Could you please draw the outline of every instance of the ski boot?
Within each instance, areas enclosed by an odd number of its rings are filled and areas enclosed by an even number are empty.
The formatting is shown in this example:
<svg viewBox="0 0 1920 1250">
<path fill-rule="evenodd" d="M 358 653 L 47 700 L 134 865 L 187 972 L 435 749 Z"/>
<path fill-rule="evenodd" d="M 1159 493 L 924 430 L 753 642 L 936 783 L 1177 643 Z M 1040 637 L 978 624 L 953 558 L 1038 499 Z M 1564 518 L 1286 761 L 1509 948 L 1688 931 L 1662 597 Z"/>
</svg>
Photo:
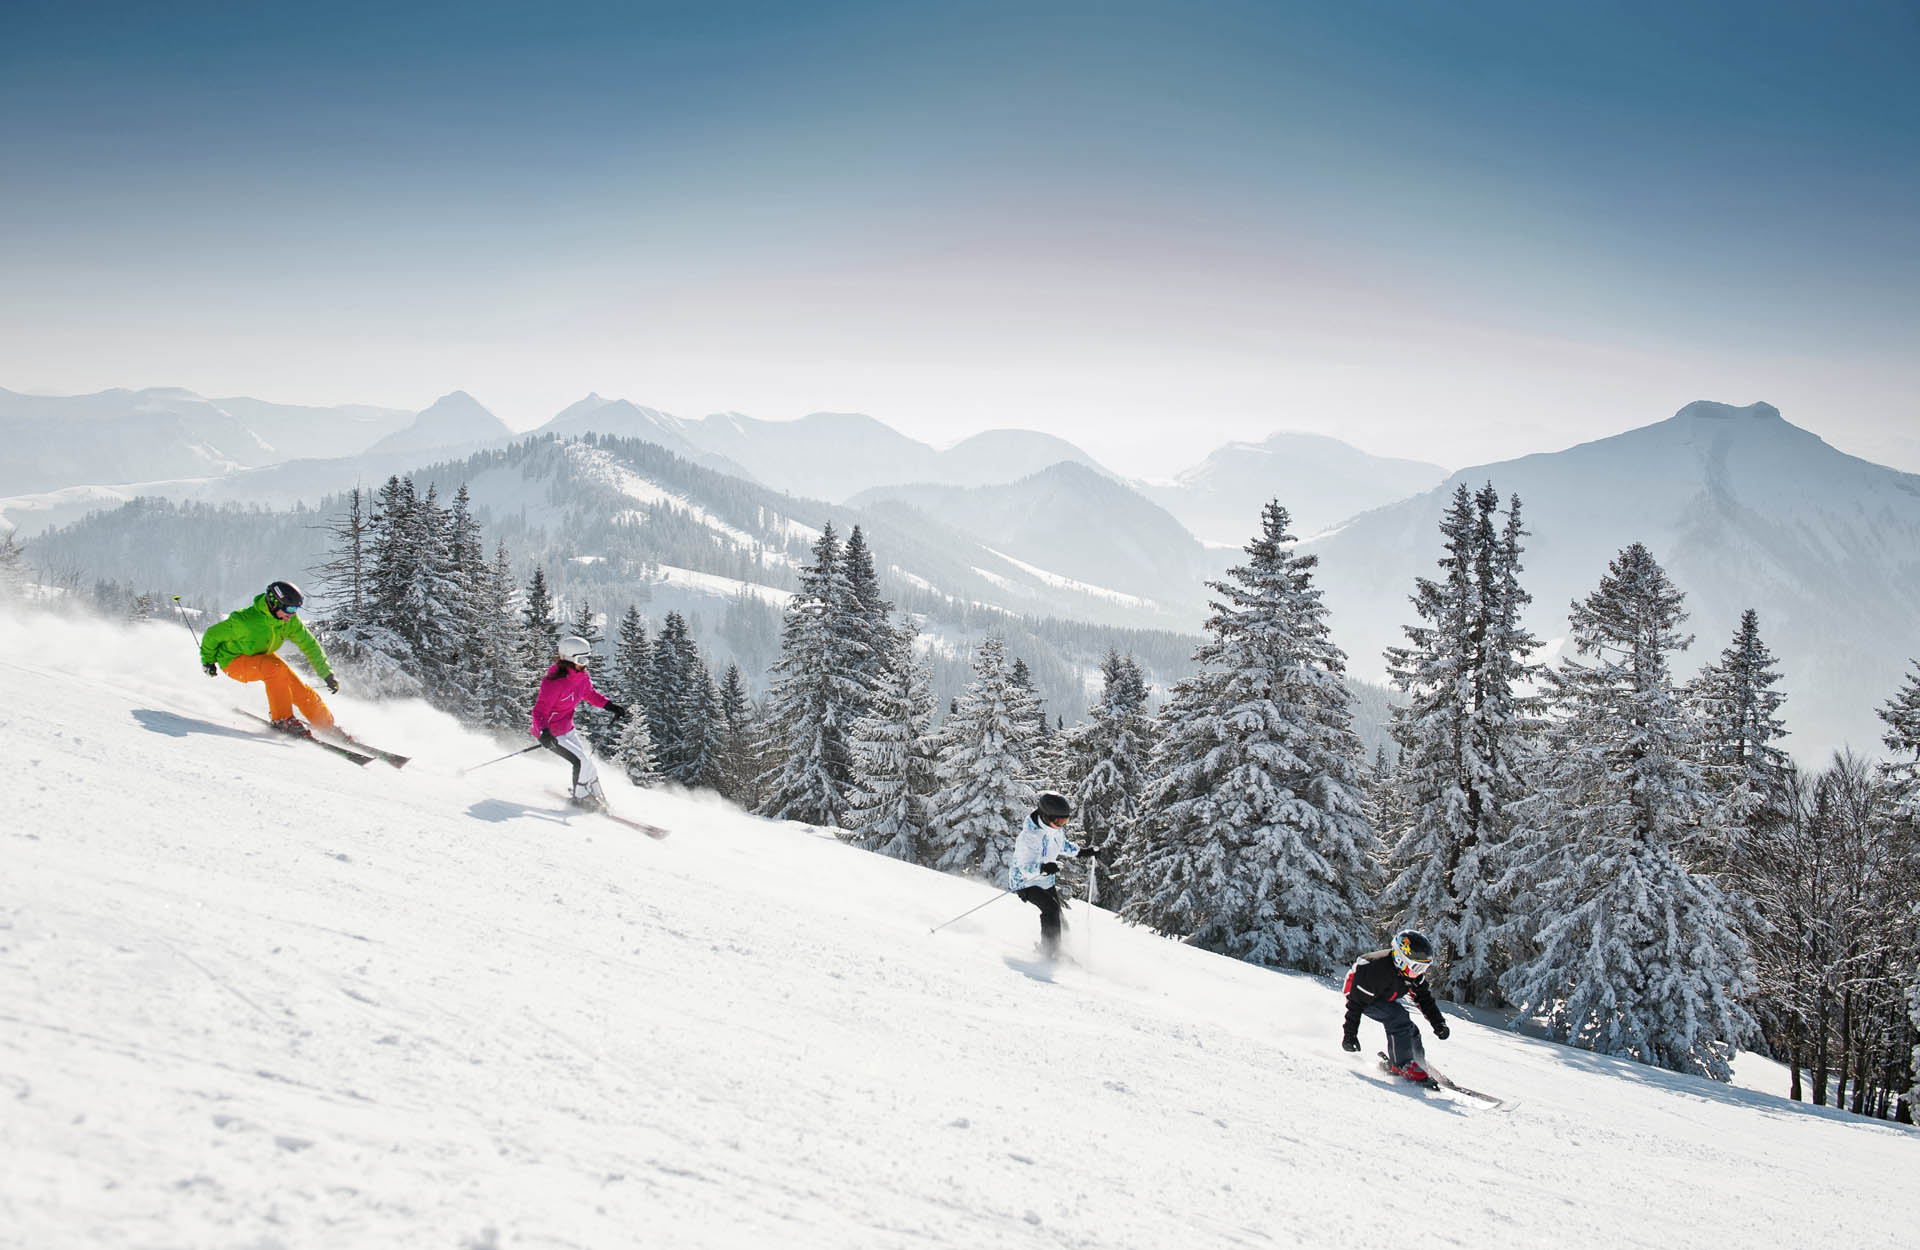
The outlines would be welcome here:
<svg viewBox="0 0 1920 1250">
<path fill-rule="evenodd" d="M 296 737 L 309 738 L 313 736 L 310 728 L 295 716 L 290 715 L 284 718 L 270 722 L 269 728 L 274 731 Z"/>
</svg>

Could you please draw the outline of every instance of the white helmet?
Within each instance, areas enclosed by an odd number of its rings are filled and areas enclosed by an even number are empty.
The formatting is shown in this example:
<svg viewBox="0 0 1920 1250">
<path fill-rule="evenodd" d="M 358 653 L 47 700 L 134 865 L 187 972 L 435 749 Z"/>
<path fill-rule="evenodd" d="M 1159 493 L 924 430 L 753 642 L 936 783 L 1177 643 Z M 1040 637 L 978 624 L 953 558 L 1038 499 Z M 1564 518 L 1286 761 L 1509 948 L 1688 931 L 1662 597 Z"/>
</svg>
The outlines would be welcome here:
<svg viewBox="0 0 1920 1250">
<path fill-rule="evenodd" d="M 578 667 L 587 667 L 591 656 L 591 646 L 586 640 L 577 636 L 566 636 L 559 640 L 556 650 L 558 657 Z"/>
</svg>

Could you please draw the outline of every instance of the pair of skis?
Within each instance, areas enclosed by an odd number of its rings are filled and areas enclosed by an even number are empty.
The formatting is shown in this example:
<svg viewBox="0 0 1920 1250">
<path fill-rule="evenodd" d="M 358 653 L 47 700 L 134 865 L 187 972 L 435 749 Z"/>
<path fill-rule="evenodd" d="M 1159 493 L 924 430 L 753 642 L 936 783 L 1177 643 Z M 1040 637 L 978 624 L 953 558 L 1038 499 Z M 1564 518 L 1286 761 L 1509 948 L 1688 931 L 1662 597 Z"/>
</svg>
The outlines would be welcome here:
<svg viewBox="0 0 1920 1250">
<path fill-rule="evenodd" d="M 378 758 L 398 769 L 409 762 L 410 757 L 367 745 L 340 731 L 320 731 L 309 728 L 307 733 L 298 735 L 282 735 L 292 739 L 310 742 L 357 765 L 363 766 Z M 236 712 L 261 722 L 271 728 L 273 723 L 267 718 L 236 707 Z"/>
<path fill-rule="evenodd" d="M 591 814 L 598 815 L 656 840 L 664 839 L 669 835 L 669 831 L 661 827 L 615 813 L 608 807 L 603 806 L 595 808 L 578 807 L 574 809 Z M 571 797 L 554 792 L 556 796 L 565 799 L 572 805 Z"/>
<path fill-rule="evenodd" d="M 1518 1105 L 1517 1100 L 1508 1100 L 1460 1085 L 1434 1069 L 1427 1067 L 1427 1080 L 1414 1083 L 1428 1089 L 1447 1091 L 1486 1103 L 1494 1111 L 1509 1111 Z M 1387 1053 L 1381 1052 L 1378 1056 L 1380 1068 L 1398 1078 L 1400 1074 L 1394 1071 Z"/>
</svg>

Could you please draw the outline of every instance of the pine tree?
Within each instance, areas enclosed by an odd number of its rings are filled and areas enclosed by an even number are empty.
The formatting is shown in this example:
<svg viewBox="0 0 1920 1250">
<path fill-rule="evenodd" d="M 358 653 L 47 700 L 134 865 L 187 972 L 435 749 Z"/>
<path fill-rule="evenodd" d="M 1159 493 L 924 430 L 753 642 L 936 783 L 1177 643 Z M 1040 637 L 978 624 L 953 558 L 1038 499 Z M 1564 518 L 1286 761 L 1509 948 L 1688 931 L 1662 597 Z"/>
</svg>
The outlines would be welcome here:
<svg viewBox="0 0 1920 1250">
<path fill-rule="evenodd" d="M 514 602 L 517 590 L 505 541 L 497 543 L 494 556 L 473 589 L 472 604 L 476 634 L 470 646 L 475 665 L 467 685 L 466 720 L 495 729 L 510 729 L 525 725 L 537 688 L 537 671 L 528 668 L 524 660 L 526 648 L 523 623 L 516 612 Z"/>
<path fill-rule="evenodd" d="M 1132 892 L 1123 915 L 1169 934 L 1189 935 L 1194 944 L 1256 963 L 1331 973 L 1368 945 L 1377 845 L 1360 792 L 1361 746 L 1351 727 L 1344 655 L 1330 638 L 1320 591 L 1311 581 L 1318 557 L 1293 553 L 1287 511 L 1275 501 L 1263 509 L 1261 534 L 1245 549 L 1250 560 L 1210 587 L 1219 597 L 1205 627 L 1212 636 L 1194 655 L 1200 671 L 1176 686 L 1164 714 L 1165 728 L 1155 753 L 1148 828 L 1120 869 Z"/>
<path fill-rule="evenodd" d="M 651 787 L 659 784 L 663 778 L 654 760 L 652 739 L 647 719 L 636 713 L 628 716 L 621 722 L 611 754 L 631 783 L 638 787 Z"/>
<path fill-rule="evenodd" d="M 613 671 L 607 685 L 617 701 L 627 706 L 632 716 L 648 720 L 651 729 L 653 712 L 652 681 L 653 650 L 648 637 L 645 620 L 636 606 L 630 604 L 620 621 L 615 638 Z"/>
<path fill-rule="evenodd" d="M 553 664 L 560 633 L 553 602 L 542 567 L 537 566 L 526 587 L 521 610 L 522 618 L 523 665 L 534 677 L 536 687 L 540 676 Z"/>
<path fill-rule="evenodd" d="M 758 796 L 755 785 L 759 771 L 754 746 L 753 708 L 738 664 L 730 663 L 723 676 L 719 690 L 718 750 L 720 782 L 717 788 L 724 798 L 750 810 L 757 806 Z"/>
<path fill-rule="evenodd" d="M 979 876 L 1004 883 L 1018 829 L 1032 802 L 1031 755 L 1034 726 L 1031 696 L 1016 686 L 1001 636 L 989 635 L 974 653 L 973 677 L 939 734 L 938 789 L 928 802 L 930 833 L 926 848 L 939 870 Z"/>
<path fill-rule="evenodd" d="M 1380 899 L 1396 926 L 1422 928 L 1448 956 L 1433 970 L 1437 990 L 1464 1003 L 1487 1002 L 1493 995 L 1502 954 L 1493 939 L 1504 917 L 1493 883 L 1500 850 L 1510 831 L 1509 809 L 1522 793 L 1519 750 L 1534 721 L 1530 701 L 1515 688 L 1536 675 L 1526 658 L 1538 642 L 1518 624 L 1528 596 L 1519 589 L 1519 500 L 1512 499 L 1504 535 L 1493 526 L 1500 498 L 1490 485 L 1473 495 L 1460 483 L 1441 522 L 1443 578 L 1417 578 L 1413 606 L 1424 624 L 1404 627 L 1410 645 L 1387 649 L 1390 681 L 1410 699 L 1394 711 L 1392 734 L 1400 750 L 1394 781 L 1405 790 L 1386 799 L 1384 813 L 1391 821 L 1390 880 Z"/>
<path fill-rule="evenodd" d="M 868 714 L 857 723 L 851 736 L 858 782 L 847 813 L 847 840 L 862 848 L 910 862 L 925 862 L 928 803 L 937 786 L 935 747 L 931 724 L 934 708 L 930 671 L 914 654 L 915 627 L 910 620 L 892 639 L 895 653 L 883 668 L 884 679 L 873 693 Z"/>
<path fill-rule="evenodd" d="M 1152 740 L 1148 704 L 1150 690 L 1135 659 L 1110 648 L 1102 664 L 1102 692 L 1080 733 L 1072 733 L 1068 755 L 1074 804 L 1087 843 L 1105 846 L 1109 865 L 1135 862 L 1139 849 L 1131 843 L 1135 824 L 1145 808 Z M 1106 906 L 1118 910 L 1128 899 L 1128 881 L 1116 871 L 1109 871 L 1100 899 Z"/>
<path fill-rule="evenodd" d="M 653 646 L 650 685 L 649 721 L 656 761 L 665 779 L 690 788 L 698 771 L 701 739 L 697 715 L 696 656 L 685 619 L 677 612 L 669 611 Z"/>
<path fill-rule="evenodd" d="M 23 550 L 12 530 L 0 535 L 0 598 L 18 597 L 24 593 L 27 577 L 27 570 Z"/>
<path fill-rule="evenodd" d="M 456 709 L 466 707 L 477 676 L 481 670 L 485 628 L 484 614 L 491 574 L 480 526 L 471 513 L 471 501 L 466 483 L 462 483 L 445 518 L 444 548 L 448 561 L 448 599 L 445 609 L 446 674 L 451 685 Z"/>
<path fill-rule="evenodd" d="M 1773 688 L 1780 678 L 1772 655 L 1760 637 L 1757 612 L 1748 608 L 1729 647 L 1692 682 L 1687 690 L 1702 725 L 1700 756 L 1705 782 L 1722 805 L 1721 819 L 1705 827 L 1729 836 L 1709 843 L 1696 838 L 1687 850 L 1698 869 L 1719 872 L 1735 869 L 1746 860 L 1745 841 L 1753 837 L 1762 823 L 1777 817 L 1791 763 L 1776 743 L 1787 734 L 1779 714 L 1786 696 Z"/>
<path fill-rule="evenodd" d="M 828 827 L 841 826 L 854 781 L 849 735 L 868 696 L 865 665 L 869 658 L 852 610 L 853 601 L 840 545 L 829 521 L 813 548 L 813 563 L 800 569 L 800 587 L 786 608 L 779 660 L 774 667 L 764 751 L 775 763 L 760 780 L 762 815 Z"/>
<path fill-rule="evenodd" d="M 1898 808 L 1905 817 L 1911 819 L 1920 814 L 1920 661 L 1916 661 L 1903 686 L 1876 713 L 1888 728 L 1882 740 L 1893 757 L 1885 767 L 1885 775 L 1893 787 Z"/>
<path fill-rule="evenodd" d="M 865 696 L 855 705 L 854 714 L 856 720 L 867 713 L 871 695 L 886 679 L 886 667 L 895 652 L 891 617 L 893 606 L 882 594 L 872 556 L 860 525 L 850 531 L 842 557 L 846 580 L 845 622 L 848 634 L 847 661 L 858 671 Z"/>
<path fill-rule="evenodd" d="M 1568 621 L 1576 655 L 1545 675 L 1554 710 L 1538 790 L 1518 803 L 1513 865 L 1515 943 L 1535 952 L 1504 975 L 1501 987 L 1523 1014 L 1542 1017 L 1555 1036 L 1587 1049 L 1727 1081 L 1732 1049 L 1756 1030 L 1743 999 L 1753 991 L 1750 955 L 1728 899 L 1711 879 L 1690 873 L 1677 848 L 1691 824 L 1715 820 L 1716 808 L 1695 764 L 1699 727 L 1670 678 L 1669 657 L 1693 641 L 1678 631 L 1686 617 L 1682 595 L 1643 545 L 1622 550 L 1593 594 L 1574 604 Z"/>
<path fill-rule="evenodd" d="M 412 529 L 409 523 L 416 507 L 411 481 L 392 477 L 362 513 L 363 496 L 357 489 L 349 495 L 347 514 L 329 525 L 332 542 L 328 561 L 321 566 L 320 588 L 330 611 L 316 623 L 318 636 L 334 669 L 347 676 L 358 690 L 373 696 L 409 697 L 428 691 L 427 675 L 419 670 L 413 637 L 392 625 L 414 565 Z"/>
</svg>

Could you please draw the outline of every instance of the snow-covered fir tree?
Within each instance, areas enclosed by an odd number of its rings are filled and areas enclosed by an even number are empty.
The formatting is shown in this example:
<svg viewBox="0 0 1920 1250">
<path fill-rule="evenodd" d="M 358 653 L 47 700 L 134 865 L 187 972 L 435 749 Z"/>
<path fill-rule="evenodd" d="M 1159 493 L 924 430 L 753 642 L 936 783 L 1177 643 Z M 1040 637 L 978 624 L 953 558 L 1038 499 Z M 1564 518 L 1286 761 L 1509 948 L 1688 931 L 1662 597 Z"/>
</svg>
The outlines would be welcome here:
<svg viewBox="0 0 1920 1250">
<path fill-rule="evenodd" d="M 1725 841 L 1696 842 L 1689 850 L 1697 867 L 1718 873 L 1738 866 L 1745 856 L 1744 842 L 1761 822 L 1775 818 L 1792 764 L 1776 743 L 1787 734 L 1780 713 L 1786 695 L 1773 687 L 1781 680 L 1774 658 L 1760 636 L 1757 611 L 1746 609 L 1734 637 L 1717 662 L 1706 666 L 1687 689 L 1702 725 L 1700 757 L 1707 786 L 1723 805 L 1722 818 L 1705 828 L 1726 835 Z"/>
<path fill-rule="evenodd" d="M 632 717 L 648 720 L 650 728 L 653 707 L 652 688 L 653 649 L 649 639 L 645 620 L 637 606 L 630 604 L 620 621 L 613 642 L 612 668 L 601 688 L 609 692 L 614 699 L 628 707 Z"/>
<path fill-rule="evenodd" d="M 412 509 L 412 486 L 391 477 L 376 503 L 357 489 L 349 493 L 346 512 L 329 523 L 330 545 L 327 559 L 319 568 L 316 589 L 326 606 L 326 615 L 314 621 L 314 629 L 334 669 L 362 693 L 373 696 L 412 697 L 429 691 L 426 676 L 416 669 L 411 638 L 384 622 L 378 591 L 383 580 L 407 576 L 400 552 L 410 547 L 410 528 L 405 522 Z"/>
<path fill-rule="evenodd" d="M 1920 660 L 1900 688 L 1876 713 L 1887 727 L 1883 741 L 1891 755 L 1884 772 L 1894 789 L 1897 808 L 1908 818 L 1920 816 Z"/>
<path fill-rule="evenodd" d="M 663 778 L 655 761 L 650 730 L 645 716 L 634 713 L 619 721 L 611 756 L 632 785 L 639 787 L 651 787 L 659 784 Z"/>
<path fill-rule="evenodd" d="M 684 770 L 683 784 L 691 788 L 719 790 L 723 783 L 723 768 L 720 749 L 721 723 L 720 699 L 708 666 L 689 639 L 688 646 L 693 653 L 690 659 L 690 685 L 691 700 L 686 725 L 690 759 Z"/>
<path fill-rule="evenodd" d="M 872 553 L 860 526 L 855 525 L 849 534 L 842 556 L 846 579 L 847 602 L 844 609 L 847 629 L 856 644 L 848 649 L 848 659 L 857 668 L 863 689 L 870 693 L 887 680 L 886 668 L 896 651 L 891 620 L 892 606 L 881 591 Z M 863 699 L 856 709 L 856 719 L 868 711 L 867 701 Z"/>
<path fill-rule="evenodd" d="M 941 871 L 980 876 L 1004 884 L 1017 831 L 1035 799 L 1030 765 L 1035 729 L 1033 696 L 1016 683 L 1002 636 L 990 634 L 974 652 L 973 676 L 938 735 L 937 789 L 928 803 L 930 833 L 925 850 Z"/>
<path fill-rule="evenodd" d="M 1492 1001 L 1504 956 L 1493 939 L 1504 916 L 1494 885 L 1500 850 L 1510 831 L 1509 808 L 1523 792 L 1521 754 L 1537 719 L 1518 687 L 1536 674 L 1527 657 L 1539 644 L 1518 622 L 1529 597 L 1518 585 L 1521 530 L 1517 496 L 1510 502 L 1504 530 L 1495 531 L 1499 496 L 1490 484 L 1474 495 L 1461 483 L 1441 521 L 1441 578 L 1417 578 L 1413 606 L 1422 623 L 1405 627 L 1409 645 L 1387 649 L 1390 681 L 1409 701 L 1394 709 L 1391 733 L 1400 751 L 1392 780 L 1405 791 L 1390 797 L 1384 809 L 1390 879 L 1379 900 L 1393 925 L 1419 928 L 1438 943 L 1443 956 L 1433 973 L 1437 991 L 1466 1004 Z"/>
<path fill-rule="evenodd" d="M 560 632 L 553 599 L 542 567 L 536 567 L 525 589 L 521 605 L 523 651 L 522 662 L 529 671 L 535 674 L 535 684 L 553 663 Z"/>
<path fill-rule="evenodd" d="M 490 573 L 481 527 L 471 513 L 471 499 L 466 483 L 460 484 L 451 507 L 443 514 L 444 532 L 442 549 L 448 562 L 445 644 L 448 648 L 441 664 L 442 679 L 450 699 L 443 705 L 458 710 L 465 708 L 472 684 L 472 674 L 479 669 L 479 651 L 484 628 L 481 603 Z"/>
<path fill-rule="evenodd" d="M 868 714 L 855 724 L 852 741 L 858 783 L 848 810 L 846 839 L 862 848 L 910 862 L 925 862 L 928 803 L 937 786 L 937 760 L 931 722 L 934 710 L 930 671 L 914 654 L 915 628 L 910 620 L 890 639 L 895 653 L 882 668 L 881 682 L 872 692 Z"/>
<path fill-rule="evenodd" d="M 1361 744 L 1351 728 L 1344 655 L 1331 639 L 1322 597 L 1311 576 L 1318 557 L 1293 552 L 1287 510 L 1275 501 L 1263 509 L 1260 534 L 1245 549 L 1249 560 L 1209 587 L 1219 596 L 1205 627 L 1211 638 L 1194 653 L 1200 671 L 1177 685 L 1163 714 L 1164 728 L 1155 752 L 1147 825 L 1120 865 L 1131 894 L 1122 914 L 1168 934 L 1188 935 L 1193 944 L 1249 961 L 1328 974 L 1368 947 L 1378 846 L 1361 793 Z"/>
<path fill-rule="evenodd" d="M 764 750 L 773 765 L 760 779 L 761 813 L 775 819 L 796 820 L 827 827 L 840 827 L 854 783 L 850 733 L 868 697 L 866 678 L 869 650 L 856 610 L 839 541 L 829 521 L 812 549 L 813 562 L 800 570 L 800 587 L 785 609 L 780 658 L 773 668 Z"/>
<path fill-rule="evenodd" d="M 27 579 L 27 569 L 23 549 L 12 530 L 0 536 L 0 597 L 18 597 L 23 594 Z"/>
<path fill-rule="evenodd" d="M 750 810 L 757 805 L 758 797 L 754 787 L 759 771 L 754 745 L 754 710 L 738 663 L 729 663 L 718 688 L 719 714 L 717 752 L 719 767 L 719 783 L 716 788 L 722 796 Z"/>
<path fill-rule="evenodd" d="M 690 788 L 696 785 L 704 755 L 704 729 L 700 717 L 700 686 L 705 674 L 682 614 L 669 611 L 653 644 L 648 713 L 656 761 L 665 779 Z"/>
<path fill-rule="evenodd" d="M 1713 880 L 1690 872 L 1678 847 L 1694 824 L 1715 820 L 1717 808 L 1696 767 L 1698 725 L 1672 679 L 1668 657 L 1685 649 L 1683 596 L 1643 544 L 1634 544 L 1617 555 L 1595 592 L 1574 605 L 1568 621 L 1575 654 L 1545 674 L 1552 712 L 1536 790 L 1516 805 L 1517 825 L 1506 885 L 1513 893 L 1510 941 L 1531 953 L 1502 976 L 1502 990 L 1524 1015 L 1543 1019 L 1554 1036 L 1586 1049 L 1727 1081 L 1732 1050 L 1756 1031 L 1745 1000 L 1754 990 L 1751 959 L 1729 900 Z"/>
<path fill-rule="evenodd" d="M 1102 663 L 1102 690 L 1085 723 L 1053 738 L 1064 739 L 1073 800 L 1086 843 L 1108 847 L 1107 864 L 1133 863 L 1131 840 L 1146 799 L 1152 740 L 1148 685 L 1135 659 L 1110 648 Z M 1117 871 L 1109 872 L 1100 897 L 1104 904 L 1117 910 L 1127 899 L 1128 882 Z"/>
<path fill-rule="evenodd" d="M 517 728 L 525 724 L 536 690 L 537 676 L 522 661 L 525 648 L 522 623 L 515 609 L 517 590 L 506 544 L 499 542 L 491 562 L 471 589 L 474 633 L 469 645 L 472 666 L 465 675 L 466 698 L 462 715 L 467 721 L 497 729 Z"/>
</svg>

